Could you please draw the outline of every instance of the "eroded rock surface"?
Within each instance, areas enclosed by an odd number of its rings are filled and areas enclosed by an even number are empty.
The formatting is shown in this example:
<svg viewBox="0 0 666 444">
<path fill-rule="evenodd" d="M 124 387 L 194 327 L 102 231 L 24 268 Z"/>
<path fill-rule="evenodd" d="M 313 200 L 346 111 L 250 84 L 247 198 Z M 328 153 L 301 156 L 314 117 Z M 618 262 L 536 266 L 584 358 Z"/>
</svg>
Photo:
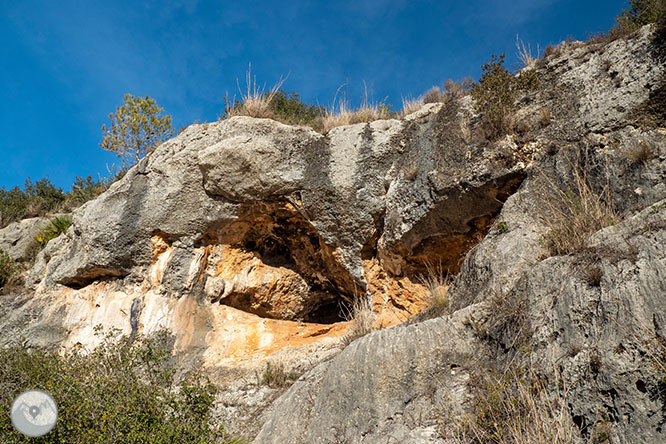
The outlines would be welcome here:
<svg viewBox="0 0 666 444">
<path fill-rule="evenodd" d="M 666 78 L 662 56 L 653 42 L 650 27 L 643 28 L 637 37 L 603 46 L 568 44 L 558 57 L 546 61 L 538 72 L 542 85 L 538 92 L 525 95 L 517 118 L 529 123 L 520 134 L 502 142 L 533 161 L 518 191 L 508 198 L 485 238 L 468 253 L 449 292 L 451 314 L 405 327 L 399 326 L 361 338 L 333 360 L 310 371 L 280 399 L 255 442 L 382 443 L 391 437 L 400 442 L 421 443 L 448 442 L 441 425 L 457 415 L 469 414 L 473 388 L 466 378 L 488 369 L 515 368 L 519 362 L 552 383 L 553 394 L 567 386 L 567 400 L 579 440 L 598 438 L 599 424 L 607 428 L 611 441 L 643 443 L 666 442 L 666 399 L 664 395 L 664 320 L 666 316 L 666 187 L 666 130 L 638 122 L 659 122 L 662 117 L 643 113 Z M 577 195 L 583 182 L 586 190 L 610 202 L 622 221 L 591 235 L 583 248 L 568 255 L 552 257 L 543 236 L 548 233 L 552 206 L 558 194 Z M 645 142 L 653 150 L 646 160 L 636 159 L 630 151 Z M 550 110 L 552 121 L 537 122 L 542 109 Z M 413 245 L 406 234 L 399 243 Z M 424 217 L 417 225 L 431 226 Z M 463 355 L 471 350 L 476 359 Z M 439 393 L 432 387 L 447 387 Z"/>
<path fill-rule="evenodd" d="M 72 227 L 40 253 L 27 279 L 34 292 L 5 295 L 0 318 L 4 341 L 90 347 L 99 342 L 93 327 L 117 328 L 124 334 L 150 333 L 166 327 L 175 334 L 180 367 L 206 369 L 236 394 L 219 398 L 222 419 L 237 418 L 228 429 L 258 436 L 255 443 L 385 443 L 388 436 L 405 443 L 444 442 L 442 411 L 457 419 L 474 405 L 469 379 L 483 369 L 527 361 L 541 378 L 560 377 L 570 389 L 569 407 L 580 438 L 588 438 L 602 419 L 621 442 L 650 443 L 666 440 L 663 379 L 648 347 L 663 343 L 666 283 L 666 131 L 645 121 L 662 122 L 655 100 L 666 81 L 662 49 L 655 44 L 648 26 L 631 39 L 600 46 L 571 43 L 536 69 L 541 88 L 520 97 L 515 135 L 489 143 L 469 97 L 427 107 L 401 120 L 385 120 L 336 128 L 326 135 L 269 120 L 240 117 L 190 127 L 156 149 L 102 195 L 74 212 Z M 568 255 L 553 256 L 544 241 L 555 198 L 579 193 L 583 189 L 613 206 L 619 221 L 588 238 L 584 246 Z M 421 279 L 429 266 L 457 275 L 448 291 L 448 314 L 423 322 L 428 312 L 397 327 L 427 306 L 427 290 Z M 380 329 L 355 341 L 340 353 L 341 337 L 350 329 L 341 309 L 360 297 L 370 298 Z M 250 380 L 269 362 L 280 362 L 305 374 L 282 396 Z M 651 155 L 638 158 L 632 153 L 646 143 Z"/>
<path fill-rule="evenodd" d="M 49 218 L 43 217 L 31 218 L 11 223 L 6 227 L 0 230 L 0 250 L 2 250 L 14 259 L 26 259 L 35 242 L 35 237 L 39 232 L 41 228 L 49 223 Z"/>
</svg>

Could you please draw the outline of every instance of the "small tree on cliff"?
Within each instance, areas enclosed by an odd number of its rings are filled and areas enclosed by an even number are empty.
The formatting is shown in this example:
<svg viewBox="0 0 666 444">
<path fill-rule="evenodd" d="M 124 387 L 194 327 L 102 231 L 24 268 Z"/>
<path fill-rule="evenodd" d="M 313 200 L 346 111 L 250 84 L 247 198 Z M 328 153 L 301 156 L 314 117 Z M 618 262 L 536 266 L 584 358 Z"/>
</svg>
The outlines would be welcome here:
<svg viewBox="0 0 666 444">
<path fill-rule="evenodd" d="M 154 99 L 148 97 L 135 97 L 130 94 L 124 94 L 124 104 L 116 109 L 115 113 L 109 114 L 111 121 L 110 127 L 102 126 L 104 138 L 100 146 L 107 151 L 115 152 L 122 160 L 124 167 L 129 167 L 135 164 L 153 147 L 173 134 L 171 115 L 160 115 L 164 110 L 157 105 Z"/>
</svg>

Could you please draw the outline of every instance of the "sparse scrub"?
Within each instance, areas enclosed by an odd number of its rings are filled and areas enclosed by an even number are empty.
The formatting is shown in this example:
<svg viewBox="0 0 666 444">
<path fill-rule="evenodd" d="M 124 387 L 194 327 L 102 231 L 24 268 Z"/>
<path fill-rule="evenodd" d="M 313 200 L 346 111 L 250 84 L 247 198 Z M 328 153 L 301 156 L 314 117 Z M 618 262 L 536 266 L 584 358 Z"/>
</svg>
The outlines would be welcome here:
<svg viewBox="0 0 666 444">
<path fill-rule="evenodd" d="M 375 320 L 375 316 L 369 296 L 360 296 L 355 299 L 351 307 L 345 314 L 345 319 L 352 324 L 347 333 L 343 336 L 342 341 L 345 347 L 355 340 L 369 333 L 373 330 L 373 325 Z"/>
<path fill-rule="evenodd" d="M 560 45 L 550 45 L 545 48 L 544 53 L 544 58 L 546 59 L 559 57 L 561 54 L 561 49 Z"/>
<path fill-rule="evenodd" d="M 41 229 L 39 233 L 35 236 L 35 240 L 41 248 L 45 247 L 49 241 L 56 238 L 65 232 L 72 224 L 72 218 L 69 216 L 61 216 L 52 219 L 48 225 Z"/>
<path fill-rule="evenodd" d="M 550 230 L 544 239 L 552 255 L 565 255 L 570 253 L 582 251 L 589 235 L 603 228 L 619 222 L 619 216 L 615 211 L 610 200 L 609 187 L 605 186 L 601 192 L 597 192 L 592 186 L 584 165 L 588 162 L 583 162 L 579 153 L 576 162 L 569 161 L 574 174 L 574 189 L 563 189 L 557 185 L 541 171 L 542 175 L 550 187 L 544 194 L 549 197 L 543 199 L 546 210 L 544 221 Z M 587 158 L 587 149 L 585 154 Z"/>
<path fill-rule="evenodd" d="M 656 149 L 653 143 L 647 141 L 641 140 L 637 142 L 634 142 L 631 146 L 627 148 L 622 152 L 625 157 L 633 162 L 638 163 L 645 165 L 652 159 L 656 156 Z"/>
<path fill-rule="evenodd" d="M 543 378 L 528 370 L 508 369 L 502 373 L 481 374 L 477 372 L 472 373 L 468 386 L 474 398 L 471 411 L 460 419 L 450 421 L 442 421 L 439 428 L 442 436 L 457 444 L 571 444 L 580 435 L 568 407 L 567 399 L 568 393 L 566 386 L 559 379 L 553 384 L 547 384 Z"/>
<path fill-rule="evenodd" d="M 513 115 L 515 111 L 515 102 L 518 91 L 535 89 L 539 87 L 539 80 L 535 71 L 526 71 L 515 77 L 504 67 L 504 53 L 500 56 L 493 55 L 490 62 L 486 63 L 482 68 L 483 72 L 479 83 L 473 84 L 471 92 L 475 102 L 475 108 L 482 116 L 482 125 L 488 139 L 495 140 L 513 131 Z"/>
<path fill-rule="evenodd" d="M 666 15 L 666 0 L 630 0 L 630 6 L 619 15 L 616 20 L 617 22 L 616 27 L 625 32 L 632 32 L 647 24 L 654 23 L 659 23 Z"/>
<path fill-rule="evenodd" d="M 424 104 L 445 102 L 446 100 L 444 93 L 439 86 L 434 86 L 422 95 L 422 100 Z"/>
<path fill-rule="evenodd" d="M 57 212 L 68 212 L 84 203 L 97 197 L 105 191 L 115 181 L 123 176 L 126 170 L 122 170 L 118 173 L 113 173 L 111 178 L 94 181 L 90 175 L 85 178 L 77 177 L 70 192 L 64 192 L 50 182 L 47 177 L 35 182 L 27 179 L 23 190 L 18 187 L 7 190 L 0 188 L 0 228 L 4 227 L 13 222 L 32 217 L 42 217 Z"/>
<path fill-rule="evenodd" d="M 28 387 L 38 387 L 47 390 L 59 403 L 59 419 L 53 430 L 38 442 L 79 444 L 96 443 L 140 443 L 153 444 L 171 442 L 183 442 L 205 444 L 234 443 L 215 422 L 213 416 L 214 397 L 217 389 L 203 376 L 192 374 L 178 385 L 170 361 L 173 340 L 165 332 L 152 338 L 136 337 L 123 337 L 117 340 L 108 335 L 99 347 L 84 353 L 74 350 L 60 355 L 56 349 L 31 348 L 15 345 L 0 349 L 0 402 L 7 407 L 13 398 Z M 35 440 L 21 435 L 12 427 L 9 414 L 0 416 L 0 441 L 4 443 L 27 443 Z"/>
<path fill-rule="evenodd" d="M 449 78 L 444 84 L 442 89 L 438 86 L 434 86 L 421 96 L 421 100 L 424 104 L 431 103 L 446 103 L 453 100 L 456 100 L 464 96 L 473 86 L 473 79 L 469 78 L 464 78 L 460 83 Z"/>
<path fill-rule="evenodd" d="M 448 307 L 448 297 L 447 292 L 452 280 L 440 263 L 437 267 L 427 264 L 426 267 L 426 273 L 419 277 L 419 281 L 426 289 L 428 293 L 428 305 L 438 314 L 444 313 Z"/>
<path fill-rule="evenodd" d="M 0 227 L 3 227 L 12 222 L 31 217 L 41 216 L 56 211 L 64 209 L 66 205 L 67 196 L 60 188 L 56 187 L 46 178 L 33 182 L 28 178 L 22 191 L 18 186 L 8 191 L 0 187 Z"/>
<path fill-rule="evenodd" d="M 587 43 L 594 44 L 607 44 L 621 38 L 627 38 L 631 36 L 640 28 L 645 25 L 653 23 L 657 23 L 657 34 L 662 37 L 666 34 L 666 0 L 629 0 L 630 6 L 624 10 L 616 18 L 616 24 L 606 33 L 603 32 L 590 36 Z"/>
<path fill-rule="evenodd" d="M 266 362 L 266 365 L 261 375 L 258 379 L 260 384 L 268 386 L 272 388 L 284 388 L 289 386 L 295 382 L 300 376 L 297 372 L 291 371 L 287 371 L 283 363 L 281 362 Z"/>
<path fill-rule="evenodd" d="M 78 206 L 88 201 L 96 198 L 106 190 L 110 184 L 110 181 L 106 181 L 101 179 L 95 182 L 89 174 L 85 179 L 77 176 L 70 193 L 68 193 L 67 198 L 74 206 Z"/>
<path fill-rule="evenodd" d="M 0 248 L 0 288 L 2 288 L 9 283 L 10 283 L 13 276 L 16 272 L 17 265 L 13 259 L 4 251 Z"/>
</svg>

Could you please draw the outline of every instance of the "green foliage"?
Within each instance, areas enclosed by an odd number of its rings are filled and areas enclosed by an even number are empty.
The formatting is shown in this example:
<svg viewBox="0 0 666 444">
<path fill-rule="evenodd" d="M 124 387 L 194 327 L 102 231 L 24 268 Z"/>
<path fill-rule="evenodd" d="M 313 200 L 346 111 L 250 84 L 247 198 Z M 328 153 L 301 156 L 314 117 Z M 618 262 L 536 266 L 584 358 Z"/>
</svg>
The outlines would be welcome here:
<svg viewBox="0 0 666 444">
<path fill-rule="evenodd" d="M 72 218 L 69 216 L 60 216 L 52 219 L 48 225 L 41 229 L 39 233 L 35 236 L 35 240 L 42 248 L 45 247 L 48 242 L 64 233 L 72 224 Z"/>
<path fill-rule="evenodd" d="M 482 75 L 478 83 L 473 85 L 471 94 L 475 100 L 476 111 L 482 114 L 482 120 L 487 136 L 492 139 L 500 137 L 508 132 L 510 128 L 510 117 L 514 111 L 515 93 L 513 86 L 513 76 L 504 66 L 505 53 L 500 56 L 492 55 L 491 61 L 482 66 Z"/>
<path fill-rule="evenodd" d="M 267 102 L 267 109 L 262 113 L 255 117 L 268 117 L 292 125 L 305 125 L 313 127 L 319 127 L 321 118 L 326 114 L 326 109 L 324 106 L 304 103 L 300 98 L 298 92 L 288 92 L 281 89 L 275 91 L 262 92 L 256 101 L 261 102 Z M 219 118 L 224 119 L 236 115 L 255 115 L 247 112 L 243 109 L 249 105 L 245 102 L 237 99 L 232 100 L 225 96 L 225 108 L 223 113 Z"/>
<path fill-rule="evenodd" d="M 482 75 L 478 83 L 472 85 L 471 94 L 475 101 L 475 108 L 482 116 L 482 124 L 487 137 L 491 140 L 499 138 L 511 132 L 513 124 L 513 115 L 516 109 L 515 102 L 519 91 L 527 91 L 538 89 L 540 85 L 539 79 L 536 72 L 532 70 L 524 70 L 516 77 L 504 67 L 505 53 L 499 56 L 493 54 L 490 61 L 482 66 Z"/>
<path fill-rule="evenodd" d="M 86 202 L 95 198 L 105 191 L 108 187 L 108 182 L 102 179 L 94 181 L 90 175 L 84 179 L 77 176 L 68 197 L 72 202 L 78 205 L 81 205 Z"/>
<path fill-rule="evenodd" d="M 54 212 L 67 212 L 100 195 L 116 180 L 124 174 L 125 170 L 122 170 L 113 177 L 106 179 L 93 180 L 91 175 L 85 178 L 77 177 L 70 192 L 66 193 L 51 183 L 47 177 L 33 183 L 30 179 L 26 180 L 24 189 L 17 187 L 7 190 L 0 188 L 0 228 L 6 226 L 12 222 L 31 217 L 44 216 Z"/>
<path fill-rule="evenodd" d="M 115 113 L 108 115 L 112 122 L 108 128 L 103 124 L 104 139 L 100 146 L 104 149 L 115 153 L 122 159 L 123 163 L 130 166 L 136 163 L 153 147 L 173 135 L 172 120 L 170 115 L 163 116 L 159 114 L 165 111 L 157 105 L 154 99 L 147 96 L 145 98 L 135 97 L 127 93 L 123 98 L 124 104 L 116 109 Z"/>
<path fill-rule="evenodd" d="M 270 102 L 270 108 L 273 112 L 278 120 L 282 120 L 289 123 L 296 124 L 308 125 L 312 126 L 316 120 L 325 114 L 326 108 L 319 105 L 307 104 L 301 101 L 298 92 L 293 92 L 289 93 L 279 89 Z"/>
<path fill-rule="evenodd" d="M 25 183 L 24 190 L 21 190 L 18 186 L 6 191 L 4 187 L 0 188 L 0 227 L 3 227 L 14 221 L 29 217 L 39 216 L 51 212 L 63 209 L 66 204 L 67 196 L 61 189 L 56 187 L 50 182 L 48 178 L 44 178 L 34 183 L 28 178 Z"/>
<path fill-rule="evenodd" d="M 10 280 L 16 271 L 16 264 L 12 258 L 5 252 L 0 248 L 0 288 L 2 288 L 11 281 Z"/>
<path fill-rule="evenodd" d="M 632 32 L 647 24 L 660 22 L 666 15 L 666 0 L 630 0 L 630 4 L 628 8 L 623 11 L 617 18 L 617 27 L 625 31 Z"/>
<path fill-rule="evenodd" d="M 49 392 L 58 403 L 59 415 L 57 424 L 50 433 L 40 438 L 26 438 L 13 429 L 8 413 L 0 415 L 0 443 L 65 443 L 72 444 L 105 443 L 193 443 L 202 444 L 231 442 L 222 429 L 215 426 L 212 411 L 216 389 L 207 379 L 199 375 L 191 375 L 177 387 L 170 361 L 173 340 L 165 332 L 151 338 L 137 337 L 124 337 L 116 341 L 108 334 L 99 346 L 88 353 L 74 350 L 61 355 L 54 350 L 40 348 L 29 350 L 17 345 L 0 350 L 0 405 L 9 406 L 13 398 L 28 388 L 38 388 Z"/>
</svg>

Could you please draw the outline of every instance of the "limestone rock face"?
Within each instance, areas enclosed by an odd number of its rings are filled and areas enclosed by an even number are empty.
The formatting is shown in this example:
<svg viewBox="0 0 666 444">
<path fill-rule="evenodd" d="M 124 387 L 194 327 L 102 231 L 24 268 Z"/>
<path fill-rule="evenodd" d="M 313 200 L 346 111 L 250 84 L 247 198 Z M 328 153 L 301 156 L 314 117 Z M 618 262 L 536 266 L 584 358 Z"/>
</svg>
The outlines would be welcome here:
<svg viewBox="0 0 666 444">
<path fill-rule="evenodd" d="M 436 257 L 452 270 L 477 236 L 485 232 L 504 201 L 521 184 L 523 166 L 516 158 L 500 162 L 495 148 L 476 147 L 470 156 L 457 123 L 466 110 L 455 103 L 412 121 L 387 120 L 336 128 L 325 137 L 308 129 L 288 126 L 271 120 L 237 117 L 221 122 L 193 126 L 155 150 L 101 196 L 74 212 L 73 229 L 43 250 L 29 276 L 28 283 L 42 291 L 64 286 L 81 288 L 101 279 L 145 280 L 172 295 L 209 293 L 213 284 L 206 285 L 207 278 L 224 279 L 224 290 L 209 299 L 269 318 L 315 321 L 341 302 L 369 290 L 363 259 L 376 258 L 392 277 L 412 276 Z"/>
<path fill-rule="evenodd" d="M 578 438 L 587 440 L 600 425 L 607 425 L 618 442 L 645 443 L 666 442 L 666 416 L 662 351 L 666 350 L 666 137 L 662 104 L 657 102 L 666 84 L 665 52 L 647 25 L 632 38 L 605 45 L 570 43 L 535 68 L 541 87 L 519 97 L 514 134 L 490 143 L 469 96 L 443 104 L 430 104 L 401 120 L 384 120 L 335 128 L 325 135 L 270 120 L 242 117 L 192 126 L 160 146 L 99 197 L 76 210 L 69 231 L 46 245 L 27 277 L 31 292 L 4 295 L 0 310 L 1 343 L 21 340 L 40 345 L 95 346 L 94 325 L 128 334 L 149 333 L 165 328 L 175 334 L 180 367 L 205 369 L 222 382 L 233 380 L 235 395 L 224 397 L 222 418 L 240 418 L 227 429 L 257 436 L 255 443 L 387 443 L 387 436 L 404 443 L 447 443 L 442 418 L 460 418 L 474 408 L 474 382 L 479 373 L 520 363 L 544 380 L 557 380 L 569 389 L 567 401 Z M 555 255 L 546 242 L 564 198 L 578 215 L 593 211 L 596 204 L 612 208 L 615 219 L 566 254 Z M 362 296 L 370 299 L 378 330 L 356 340 L 339 352 L 350 327 L 343 309 Z M 275 360 L 304 374 L 272 405 L 274 392 L 247 379 Z M 456 277 L 449 287 L 438 281 L 434 291 L 447 293 L 448 309 L 422 311 L 429 304 L 424 276 L 433 265 Z"/>
<path fill-rule="evenodd" d="M 527 123 L 518 135 L 502 142 L 532 160 L 518 191 L 507 198 L 497 218 L 492 223 L 486 237 L 468 252 L 448 293 L 450 313 L 432 320 L 373 333 L 355 342 L 334 359 L 310 371 L 279 400 L 254 443 L 293 442 L 339 442 L 382 443 L 390 436 L 401 442 L 425 443 L 448 442 L 440 427 L 449 417 L 469 412 L 473 391 L 468 379 L 487 368 L 502 368 L 525 361 L 532 371 L 567 388 L 567 400 L 580 442 L 594 436 L 599 426 L 607 426 L 612 440 L 635 443 L 666 442 L 666 403 L 664 398 L 666 289 L 666 131 L 653 124 L 664 117 L 650 113 L 654 95 L 666 82 L 663 50 L 653 40 L 650 26 L 643 28 L 635 38 L 606 45 L 566 44 L 560 56 L 546 61 L 537 71 L 542 84 L 538 92 L 524 95 L 516 119 Z M 552 256 L 544 236 L 549 233 L 558 196 L 580 196 L 586 191 L 614 207 L 618 222 L 591 235 L 582 247 L 566 255 Z M 411 224 L 410 202 L 421 201 L 405 197 L 385 219 L 385 229 L 378 243 L 394 270 L 410 267 L 409 256 L 419 249 L 410 236 L 439 225 L 457 226 L 455 212 L 440 211 L 434 222 L 426 216 Z M 642 159 L 631 153 L 645 143 L 651 154 Z M 405 246 L 412 249 L 406 255 L 403 250 L 392 263 L 391 255 Z M 530 344 L 527 355 L 520 344 Z M 557 384 L 553 383 L 552 394 L 557 394 Z M 545 122 L 543 110 L 550 111 Z"/>
<path fill-rule="evenodd" d="M 31 218 L 11 223 L 6 227 L 0 230 L 0 250 L 5 251 L 8 255 L 14 259 L 26 259 L 30 248 L 35 242 L 35 237 L 39 232 L 41 228 L 49 222 L 49 218 L 43 217 Z"/>
</svg>

